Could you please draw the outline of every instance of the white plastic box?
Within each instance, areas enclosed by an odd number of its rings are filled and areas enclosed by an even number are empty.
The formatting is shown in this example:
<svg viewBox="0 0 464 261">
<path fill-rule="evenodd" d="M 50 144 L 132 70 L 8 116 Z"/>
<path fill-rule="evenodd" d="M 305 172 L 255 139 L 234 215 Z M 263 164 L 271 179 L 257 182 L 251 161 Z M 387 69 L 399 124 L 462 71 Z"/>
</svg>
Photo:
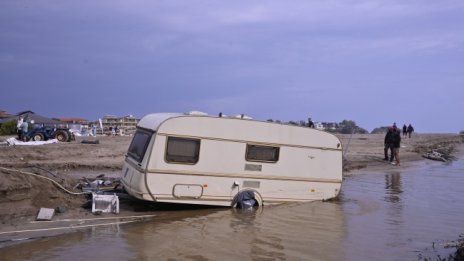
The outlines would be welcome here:
<svg viewBox="0 0 464 261">
<path fill-rule="evenodd" d="M 119 212 L 119 200 L 118 196 L 114 195 L 100 195 L 95 193 L 91 193 L 93 194 L 92 207 L 92 213 L 111 213 L 118 214 Z"/>
</svg>

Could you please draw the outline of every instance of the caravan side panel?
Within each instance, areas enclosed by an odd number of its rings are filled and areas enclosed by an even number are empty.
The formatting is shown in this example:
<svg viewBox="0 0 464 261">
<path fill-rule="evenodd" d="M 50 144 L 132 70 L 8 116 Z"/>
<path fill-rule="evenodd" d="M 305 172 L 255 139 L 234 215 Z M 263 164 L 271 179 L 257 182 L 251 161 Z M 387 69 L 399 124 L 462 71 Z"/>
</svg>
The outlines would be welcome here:
<svg viewBox="0 0 464 261">
<path fill-rule="evenodd" d="M 334 197 L 339 193 L 342 175 L 342 157 L 340 141 L 333 135 L 311 129 L 273 124 L 232 119 L 208 118 L 192 118 L 183 117 L 171 119 L 161 125 L 147 167 L 147 174 L 146 178 L 147 186 L 157 201 L 202 204 L 229 205 L 234 196 L 242 189 L 251 189 L 259 193 L 265 202 L 270 203 L 326 199 Z M 179 137 L 200 139 L 200 152 L 198 161 L 194 164 L 182 164 L 168 163 L 165 157 L 167 137 Z M 279 160 L 275 162 L 257 162 L 247 161 L 245 155 L 248 144 L 256 144 L 279 147 L 280 151 Z M 176 195 L 175 188 L 181 184 L 191 188 L 202 188 L 201 196 L 194 196 L 190 197 Z M 303 143 L 301 136 L 307 139 Z M 300 138 L 293 137 L 298 134 Z"/>
</svg>

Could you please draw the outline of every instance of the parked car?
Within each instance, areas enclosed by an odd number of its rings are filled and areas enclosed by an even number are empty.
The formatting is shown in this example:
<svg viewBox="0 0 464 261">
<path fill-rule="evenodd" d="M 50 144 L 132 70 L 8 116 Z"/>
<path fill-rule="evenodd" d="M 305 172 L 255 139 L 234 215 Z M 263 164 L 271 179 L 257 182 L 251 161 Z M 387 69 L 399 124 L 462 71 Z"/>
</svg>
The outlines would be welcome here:
<svg viewBox="0 0 464 261">
<path fill-rule="evenodd" d="M 44 127 L 43 127 L 36 127 L 29 131 L 26 135 L 26 140 L 29 141 L 29 140 L 36 141 L 45 141 L 51 139 L 56 139 L 61 142 L 69 142 L 73 140 L 75 140 L 74 134 L 67 128 Z"/>
</svg>

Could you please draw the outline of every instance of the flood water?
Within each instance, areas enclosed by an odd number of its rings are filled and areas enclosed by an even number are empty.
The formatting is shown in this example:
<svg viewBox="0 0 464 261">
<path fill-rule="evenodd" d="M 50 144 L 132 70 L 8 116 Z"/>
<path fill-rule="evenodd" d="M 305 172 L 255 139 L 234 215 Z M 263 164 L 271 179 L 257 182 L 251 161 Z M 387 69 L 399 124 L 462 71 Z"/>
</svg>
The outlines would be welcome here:
<svg viewBox="0 0 464 261">
<path fill-rule="evenodd" d="M 256 211 L 242 211 L 225 208 L 170 211 L 161 211 L 152 221 L 105 227 L 99 227 L 61 236 L 42 239 L 0 249 L 0 260 L 230 260 L 420 260 L 425 257 L 436 261 L 438 256 L 445 257 L 455 252 L 455 248 L 444 248 L 446 244 L 464 234 L 464 159 L 447 164 L 428 161 L 409 169 L 389 167 L 389 171 L 349 176 L 345 178 L 340 199 L 336 201 L 286 204 L 277 206 L 266 206 Z"/>
</svg>

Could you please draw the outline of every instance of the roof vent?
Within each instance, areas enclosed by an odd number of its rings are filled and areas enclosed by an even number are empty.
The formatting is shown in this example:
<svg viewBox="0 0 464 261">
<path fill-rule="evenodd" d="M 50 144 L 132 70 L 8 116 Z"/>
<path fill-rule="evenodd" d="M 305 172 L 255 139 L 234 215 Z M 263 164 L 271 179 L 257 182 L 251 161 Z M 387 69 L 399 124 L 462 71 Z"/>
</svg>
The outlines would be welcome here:
<svg viewBox="0 0 464 261">
<path fill-rule="evenodd" d="M 241 115 L 236 115 L 235 118 L 244 119 L 251 120 L 252 118 L 244 114 L 239 114 Z"/>
<path fill-rule="evenodd" d="M 188 115 L 203 116 L 207 116 L 208 114 L 204 112 L 196 111 L 190 111 L 184 114 Z"/>
</svg>

